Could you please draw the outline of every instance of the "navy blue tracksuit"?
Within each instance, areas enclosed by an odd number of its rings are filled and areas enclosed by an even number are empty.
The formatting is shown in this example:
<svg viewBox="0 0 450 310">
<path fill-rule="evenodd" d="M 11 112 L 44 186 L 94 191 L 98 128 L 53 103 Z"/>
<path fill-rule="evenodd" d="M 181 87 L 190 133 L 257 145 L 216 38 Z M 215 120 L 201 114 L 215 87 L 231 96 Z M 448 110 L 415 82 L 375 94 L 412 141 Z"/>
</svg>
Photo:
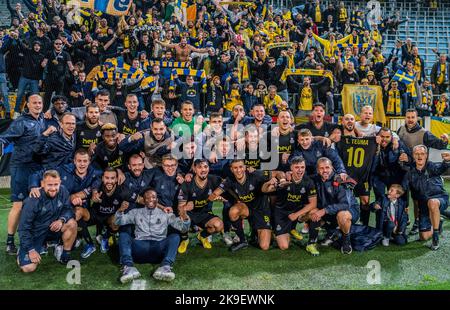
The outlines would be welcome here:
<svg viewBox="0 0 450 310">
<path fill-rule="evenodd" d="M 360 212 L 360 207 L 355 197 L 351 188 L 344 183 L 334 174 L 326 181 L 324 183 L 319 175 L 314 177 L 317 191 L 317 208 L 326 210 L 326 214 L 323 218 L 329 225 L 330 230 L 337 227 L 336 217 L 339 212 L 344 211 L 349 211 L 352 216 L 352 223 L 356 223 L 358 221 Z"/>
<path fill-rule="evenodd" d="M 75 217 L 70 202 L 69 193 L 65 187 L 61 186 L 57 195 L 53 199 L 47 196 L 43 189 L 40 190 L 40 198 L 35 198 L 29 197 L 24 200 L 18 230 L 20 241 L 20 247 L 18 255 L 21 266 L 31 263 L 28 258 L 28 252 L 33 249 L 40 252 L 47 238 L 53 235 L 58 235 L 49 230 L 50 224 L 56 220 L 61 219 L 65 222 Z"/>
<path fill-rule="evenodd" d="M 55 169 L 59 172 L 62 184 L 68 190 L 69 194 L 77 193 L 83 191 L 86 195 L 87 198 L 82 207 L 88 207 L 89 200 L 93 189 L 97 188 L 101 181 L 102 171 L 94 169 L 92 165 L 88 167 L 87 173 L 84 178 L 80 178 L 76 173 L 76 166 L 72 163 L 70 164 L 66 164 L 58 167 Z M 29 189 L 36 187 L 40 187 L 40 182 L 46 169 L 44 169 L 36 172 L 30 176 L 29 181 Z"/>
<path fill-rule="evenodd" d="M 14 202 L 23 201 L 28 195 L 28 176 L 40 168 L 39 164 L 34 155 L 33 150 L 37 143 L 42 133 L 45 129 L 45 124 L 42 112 L 37 119 L 27 113 L 24 113 L 11 123 L 8 129 L 0 135 L 0 143 L 4 145 L 11 143 L 14 143 L 14 151 L 12 154 L 10 163 L 11 183 L 11 200 Z"/>
<path fill-rule="evenodd" d="M 61 165 L 70 163 L 73 161 L 76 145 L 76 140 L 74 136 L 70 139 L 65 138 L 62 132 L 60 131 L 54 133 L 47 137 L 41 135 L 36 144 L 34 148 L 34 153 L 42 158 L 42 164 L 43 168 L 48 169 L 53 169 Z"/>
<path fill-rule="evenodd" d="M 441 175 L 450 167 L 450 162 L 440 162 L 442 163 L 427 162 L 424 168 L 419 171 L 415 166 L 410 168 L 408 172 L 405 175 L 402 184 L 403 188 L 411 191 L 412 200 L 413 199 L 418 201 L 419 215 L 419 231 L 423 232 L 432 229 L 427 202 L 431 199 L 438 199 L 440 202 L 440 210 L 441 212 L 447 209 L 449 196 L 445 189 Z"/>
</svg>

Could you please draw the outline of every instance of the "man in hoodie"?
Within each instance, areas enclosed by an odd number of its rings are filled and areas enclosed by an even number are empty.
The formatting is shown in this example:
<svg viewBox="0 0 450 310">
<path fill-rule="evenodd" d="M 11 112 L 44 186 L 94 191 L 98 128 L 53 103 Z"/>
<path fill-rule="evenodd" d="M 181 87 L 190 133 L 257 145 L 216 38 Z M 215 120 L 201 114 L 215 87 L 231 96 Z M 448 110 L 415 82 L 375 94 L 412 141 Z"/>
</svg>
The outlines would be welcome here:
<svg viewBox="0 0 450 310">
<path fill-rule="evenodd" d="M 173 233 L 167 235 L 169 226 L 182 232 L 188 232 L 190 225 L 190 220 L 183 208 L 179 210 L 180 214 L 178 218 L 172 213 L 167 213 L 157 207 L 158 201 L 156 190 L 148 189 L 144 192 L 143 198 L 145 207 L 131 210 L 125 214 L 124 212 L 128 207 L 128 203 L 125 201 L 116 213 L 116 225 L 122 225 L 135 224 L 135 238 L 126 233 L 121 233 L 124 235 L 121 239 L 120 254 L 123 267 L 122 274 L 119 280 L 123 283 L 128 282 L 140 277 L 140 273 L 134 266 L 134 262 L 141 263 L 160 263 L 160 267 L 153 273 L 153 277 L 158 280 L 171 281 L 175 278 L 175 273 L 171 270 L 176 258 L 178 245 L 180 240 L 179 234 Z"/>
<path fill-rule="evenodd" d="M 25 90 L 29 87 L 32 94 L 37 94 L 39 91 L 39 82 L 42 78 L 43 68 L 42 70 L 41 63 L 44 58 L 44 56 L 41 51 L 41 43 L 38 41 L 34 41 L 31 49 L 23 45 L 19 40 L 20 44 L 20 48 L 24 54 L 24 63 L 23 70 L 19 81 L 15 109 L 14 118 L 17 118 L 20 114 L 20 110 L 23 97 L 25 93 Z"/>
</svg>

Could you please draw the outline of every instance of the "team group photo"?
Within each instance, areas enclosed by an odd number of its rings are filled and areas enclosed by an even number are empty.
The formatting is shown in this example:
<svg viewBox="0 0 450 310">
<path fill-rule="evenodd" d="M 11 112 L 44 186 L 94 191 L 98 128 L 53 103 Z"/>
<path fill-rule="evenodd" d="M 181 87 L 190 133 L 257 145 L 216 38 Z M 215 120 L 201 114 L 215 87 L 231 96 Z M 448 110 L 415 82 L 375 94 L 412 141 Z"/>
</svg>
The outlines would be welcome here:
<svg viewBox="0 0 450 310">
<path fill-rule="evenodd" d="M 5 290 L 293 290 L 365 289 L 374 290 L 450 290 L 450 211 L 449 207 L 450 129 L 450 22 L 450 1 L 417 1 L 255 0 L 1 0 L 0 13 L 0 289 Z"/>
</svg>

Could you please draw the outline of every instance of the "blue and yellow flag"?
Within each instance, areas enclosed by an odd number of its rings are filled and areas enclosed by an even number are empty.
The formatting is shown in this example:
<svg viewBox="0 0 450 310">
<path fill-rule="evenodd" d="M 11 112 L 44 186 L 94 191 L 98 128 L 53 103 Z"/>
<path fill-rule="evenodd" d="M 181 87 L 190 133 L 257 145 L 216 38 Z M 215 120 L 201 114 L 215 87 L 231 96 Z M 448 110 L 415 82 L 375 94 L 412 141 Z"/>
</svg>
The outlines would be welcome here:
<svg viewBox="0 0 450 310">
<path fill-rule="evenodd" d="M 132 0 L 80 0 L 80 7 L 87 8 L 99 11 L 110 15 L 121 16 L 127 14 L 132 4 Z"/>
<path fill-rule="evenodd" d="M 405 72 L 404 71 L 399 69 L 395 74 L 392 79 L 393 80 L 404 83 L 406 85 L 408 85 L 414 82 L 415 78 L 415 76 L 414 75 L 410 75 Z"/>
<path fill-rule="evenodd" d="M 351 114 L 358 118 L 360 114 L 362 107 L 368 105 L 372 106 L 374 112 L 374 116 L 373 118 L 374 122 L 386 123 L 385 111 L 384 111 L 382 91 L 381 87 L 377 85 L 364 86 L 362 85 L 345 84 L 341 93 L 342 97 L 342 103 L 344 114 Z"/>
</svg>

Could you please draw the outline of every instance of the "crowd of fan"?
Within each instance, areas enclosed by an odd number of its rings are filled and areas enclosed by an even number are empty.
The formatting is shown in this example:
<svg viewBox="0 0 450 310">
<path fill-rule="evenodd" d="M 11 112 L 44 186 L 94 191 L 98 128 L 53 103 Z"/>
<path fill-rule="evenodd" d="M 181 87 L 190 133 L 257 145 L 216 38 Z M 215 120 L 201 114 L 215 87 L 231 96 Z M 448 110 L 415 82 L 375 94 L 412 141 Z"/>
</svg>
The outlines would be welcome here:
<svg viewBox="0 0 450 310">
<path fill-rule="evenodd" d="M 398 38 L 394 49 L 383 54 L 383 33 L 394 36 L 399 24 L 408 21 L 400 18 L 399 11 L 371 25 L 367 21 L 365 8 L 348 9 L 343 2 L 313 0 L 292 8 L 275 9 L 262 0 L 255 1 L 253 5 L 224 5 L 215 0 L 182 1 L 188 6 L 197 5 L 195 18 L 188 17 L 175 0 L 135 1 L 126 17 L 117 17 L 82 9 L 80 16 L 75 16 L 63 1 L 25 1 L 31 12 L 26 17 L 18 3 L 14 9 L 7 0 L 12 19 L 11 26 L 0 31 L 1 42 L 0 61 L 0 86 L 6 118 L 10 117 L 9 91 L 17 91 L 13 119 L 19 115 L 24 97 L 28 93 L 44 92 L 44 108 L 48 110 L 52 95 L 65 95 L 68 99 L 69 107 L 80 107 L 91 101 L 98 90 L 103 88 L 112 91 L 112 105 L 122 107 L 127 93 L 138 94 L 139 110 L 149 110 L 152 99 L 161 98 L 166 102 L 168 110 L 176 114 L 180 103 L 186 100 L 193 101 L 196 112 L 207 115 L 215 111 L 229 117 L 235 104 L 242 104 L 248 114 L 255 103 L 263 103 L 269 116 L 275 116 L 279 110 L 289 107 L 295 115 L 308 115 L 314 103 L 325 103 L 327 114 L 342 114 L 339 95 L 344 84 L 380 85 L 383 90 L 383 101 L 387 115 L 404 115 L 407 108 L 417 108 L 420 115 L 445 115 L 449 112 L 446 92 L 449 81 L 450 69 L 447 56 L 436 51 L 440 58 L 432 68 L 426 68 L 417 46 L 408 38 Z M 107 59 L 120 57 L 133 68 L 140 68 L 157 79 L 157 87 L 143 88 L 137 79 L 100 79 L 88 73 Z M 149 60 L 175 61 L 188 62 L 189 68 L 205 70 L 207 89 L 189 77 L 184 81 L 178 80 L 175 89 L 169 87 L 171 68 L 160 67 L 159 63 L 147 65 Z M 288 69 L 324 69 L 332 72 L 333 80 L 323 76 L 299 76 L 286 74 Z M 407 86 L 391 79 L 398 69 L 415 76 L 415 82 Z M 288 43 L 279 45 L 269 49 L 271 43 Z"/>
</svg>

